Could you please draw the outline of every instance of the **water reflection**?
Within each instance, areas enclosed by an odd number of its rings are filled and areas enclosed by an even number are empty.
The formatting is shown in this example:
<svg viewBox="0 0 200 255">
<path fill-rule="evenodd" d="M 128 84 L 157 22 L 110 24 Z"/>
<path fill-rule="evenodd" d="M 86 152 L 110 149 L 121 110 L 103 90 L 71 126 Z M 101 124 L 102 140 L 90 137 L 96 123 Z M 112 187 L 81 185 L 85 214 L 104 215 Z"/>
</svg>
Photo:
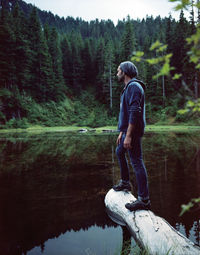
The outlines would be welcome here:
<svg viewBox="0 0 200 255">
<path fill-rule="evenodd" d="M 27 136 L 17 135 L 6 138 L 0 138 L 0 205 L 0 254 L 71 254 L 120 254 L 122 243 L 124 249 L 126 245 L 130 246 L 130 235 L 127 239 L 127 233 L 123 234 L 125 230 L 118 226 L 109 219 L 105 211 L 104 202 L 105 194 L 120 177 L 120 173 L 115 154 L 115 145 L 116 135 L 99 135 L 63 133 Z M 200 155 L 199 148 L 200 136 L 193 134 L 175 134 L 146 134 L 143 145 L 144 157 L 149 174 L 149 181 L 153 211 L 160 216 L 165 218 L 171 224 L 197 244 L 199 244 L 200 224 L 199 211 L 189 213 L 180 218 L 179 216 L 181 204 L 186 203 L 193 197 L 200 197 Z M 100 240 L 105 240 L 105 245 L 99 246 Z M 134 173 L 130 178 L 135 182 Z"/>
</svg>

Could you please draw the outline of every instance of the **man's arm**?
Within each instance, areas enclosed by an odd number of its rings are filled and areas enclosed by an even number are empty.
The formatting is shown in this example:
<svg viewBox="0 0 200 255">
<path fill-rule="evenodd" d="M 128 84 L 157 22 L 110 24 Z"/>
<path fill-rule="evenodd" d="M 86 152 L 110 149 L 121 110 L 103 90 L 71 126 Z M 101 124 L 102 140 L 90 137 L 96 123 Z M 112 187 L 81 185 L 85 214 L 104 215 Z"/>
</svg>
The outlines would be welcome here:
<svg viewBox="0 0 200 255">
<path fill-rule="evenodd" d="M 129 149 L 131 149 L 132 145 L 131 147 L 131 143 L 133 135 L 133 134 L 135 127 L 135 125 L 131 123 L 129 123 L 126 135 L 124 142 L 124 148 Z"/>
<path fill-rule="evenodd" d="M 121 141 L 123 131 L 122 133 L 121 131 L 117 139 L 117 145 L 119 145 Z"/>
</svg>

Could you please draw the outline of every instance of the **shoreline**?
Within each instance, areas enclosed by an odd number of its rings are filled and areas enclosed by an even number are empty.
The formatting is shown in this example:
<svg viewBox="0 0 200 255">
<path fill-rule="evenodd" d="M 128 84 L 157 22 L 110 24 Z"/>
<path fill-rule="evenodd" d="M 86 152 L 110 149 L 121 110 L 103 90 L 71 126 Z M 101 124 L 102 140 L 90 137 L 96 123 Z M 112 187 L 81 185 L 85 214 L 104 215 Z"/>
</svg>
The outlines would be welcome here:
<svg viewBox="0 0 200 255">
<path fill-rule="evenodd" d="M 75 132 L 73 131 L 82 132 L 92 132 L 96 133 L 107 132 L 118 132 L 116 126 L 107 126 L 95 128 L 86 127 L 70 126 L 52 127 L 34 126 L 32 127 L 27 128 L 23 129 L 22 128 L 10 129 L 0 129 L 0 134 L 17 133 L 36 133 L 57 132 Z M 200 126 L 180 125 L 147 125 L 145 129 L 145 132 L 182 132 L 199 131 L 200 133 Z"/>
</svg>

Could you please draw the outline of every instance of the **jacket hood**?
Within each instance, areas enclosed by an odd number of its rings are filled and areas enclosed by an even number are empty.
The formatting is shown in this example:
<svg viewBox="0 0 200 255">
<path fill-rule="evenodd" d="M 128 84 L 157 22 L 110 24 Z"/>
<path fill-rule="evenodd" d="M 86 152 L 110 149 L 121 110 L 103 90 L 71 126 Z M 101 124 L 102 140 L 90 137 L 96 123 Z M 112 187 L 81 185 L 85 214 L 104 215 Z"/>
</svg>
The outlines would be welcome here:
<svg viewBox="0 0 200 255">
<path fill-rule="evenodd" d="M 144 82 L 138 79 L 134 78 L 130 81 L 137 82 L 142 86 L 142 87 L 145 92 L 146 89 L 146 85 L 143 83 Z"/>
</svg>

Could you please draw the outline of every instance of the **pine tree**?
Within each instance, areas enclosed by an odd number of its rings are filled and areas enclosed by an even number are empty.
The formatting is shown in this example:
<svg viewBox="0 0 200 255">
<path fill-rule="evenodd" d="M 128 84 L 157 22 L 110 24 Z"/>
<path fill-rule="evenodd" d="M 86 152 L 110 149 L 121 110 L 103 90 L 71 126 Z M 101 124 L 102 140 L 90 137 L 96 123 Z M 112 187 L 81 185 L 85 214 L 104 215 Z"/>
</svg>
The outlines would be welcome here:
<svg viewBox="0 0 200 255">
<path fill-rule="evenodd" d="M 51 97 L 54 101 L 58 101 L 63 99 L 64 97 L 64 91 L 65 93 L 63 74 L 62 65 L 62 61 L 60 45 L 58 38 L 58 34 L 55 28 L 54 27 L 51 31 L 50 29 L 49 37 L 47 41 L 49 52 L 49 53 L 51 57 L 51 62 L 53 70 L 53 78 L 54 76 L 53 83 L 53 90 L 51 93 Z"/>
<path fill-rule="evenodd" d="M 196 30 L 195 22 L 194 11 L 194 0 L 192 0 L 191 6 L 190 19 L 190 27 L 191 29 L 190 30 L 191 34 L 194 34 Z"/>
<path fill-rule="evenodd" d="M 114 69 L 113 71 L 114 65 L 114 59 L 113 50 L 113 46 L 110 40 L 109 40 L 106 45 L 105 48 L 105 57 L 104 62 L 105 60 L 104 66 L 104 70 L 103 77 L 104 81 L 103 86 L 103 92 L 105 100 L 109 105 L 110 110 L 112 110 L 113 106 L 113 75 Z"/>
<path fill-rule="evenodd" d="M 90 85 L 91 86 L 92 81 L 93 83 L 93 71 L 92 56 L 90 44 L 88 39 L 86 39 L 84 43 L 84 46 L 82 50 L 81 55 L 83 66 L 83 87 L 84 89 Z"/>
<path fill-rule="evenodd" d="M 15 35 L 14 52 L 15 75 L 16 84 L 20 91 L 21 91 L 26 88 L 29 78 L 28 70 L 29 60 L 28 47 L 28 43 L 26 39 L 26 33 L 27 33 L 25 25 L 26 24 L 26 20 L 19 9 L 18 3 L 13 10 L 12 12 L 13 18 L 13 30 Z"/>
<path fill-rule="evenodd" d="M 2 9 L 0 13 L 0 68 L 0 86 L 11 90 L 15 83 L 15 79 L 14 52 L 15 36 L 11 25 L 13 24 L 12 18 L 10 14 L 6 9 L 2 8 Z"/>
<path fill-rule="evenodd" d="M 173 29 L 172 18 L 171 13 L 167 19 L 166 35 L 166 36 L 167 52 L 170 53 L 172 52 L 174 42 L 173 39 L 174 32 Z"/>
<path fill-rule="evenodd" d="M 97 51 L 96 54 L 95 65 L 95 69 L 97 73 L 97 78 L 96 91 L 96 95 L 98 99 L 105 102 L 103 95 L 103 87 L 104 81 L 103 77 L 105 66 L 105 42 L 103 38 L 100 38 L 98 41 Z"/>
<path fill-rule="evenodd" d="M 33 8 L 33 10 L 28 21 L 28 29 L 29 33 L 28 36 L 30 52 L 30 82 L 29 80 L 31 94 L 34 98 L 40 102 L 43 102 L 54 99 L 53 90 L 53 85 L 54 77 L 52 67 L 51 59 L 48 50 L 47 44 L 41 28 L 36 9 L 37 8 Z"/>
<path fill-rule="evenodd" d="M 186 43 L 186 39 L 188 35 L 188 31 L 189 25 L 186 19 L 185 19 L 183 10 L 181 10 L 179 21 L 176 26 L 174 33 L 174 37 L 173 54 L 171 62 L 172 62 L 172 66 L 176 68 L 175 69 L 173 72 L 174 73 L 183 73 L 183 78 L 185 78 L 188 72 L 184 73 L 185 69 L 186 62 L 188 62 Z M 176 88 L 180 88 L 181 84 L 177 83 L 175 84 L 179 87 Z"/>
<path fill-rule="evenodd" d="M 72 81 L 73 91 L 78 95 L 80 95 L 81 91 L 80 91 L 83 85 L 83 64 L 81 58 L 81 54 L 83 47 L 83 41 L 81 36 L 80 33 L 75 33 L 73 32 L 70 39 L 71 44 L 72 56 Z"/>
<path fill-rule="evenodd" d="M 125 24 L 125 31 L 123 35 L 122 41 L 121 52 L 121 61 L 131 60 L 130 59 L 136 46 L 136 41 L 134 32 L 133 23 L 131 21 L 129 15 Z"/>
<path fill-rule="evenodd" d="M 65 36 L 62 40 L 61 42 L 62 60 L 62 65 L 63 75 L 65 83 L 65 84 L 68 88 L 72 88 L 73 84 L 73 80 L 72 71 L 73 71 L 72 67 L 73 63 L 72 62 L 73 60 L 71 46 L 69 39 Z"/>
</svg>

